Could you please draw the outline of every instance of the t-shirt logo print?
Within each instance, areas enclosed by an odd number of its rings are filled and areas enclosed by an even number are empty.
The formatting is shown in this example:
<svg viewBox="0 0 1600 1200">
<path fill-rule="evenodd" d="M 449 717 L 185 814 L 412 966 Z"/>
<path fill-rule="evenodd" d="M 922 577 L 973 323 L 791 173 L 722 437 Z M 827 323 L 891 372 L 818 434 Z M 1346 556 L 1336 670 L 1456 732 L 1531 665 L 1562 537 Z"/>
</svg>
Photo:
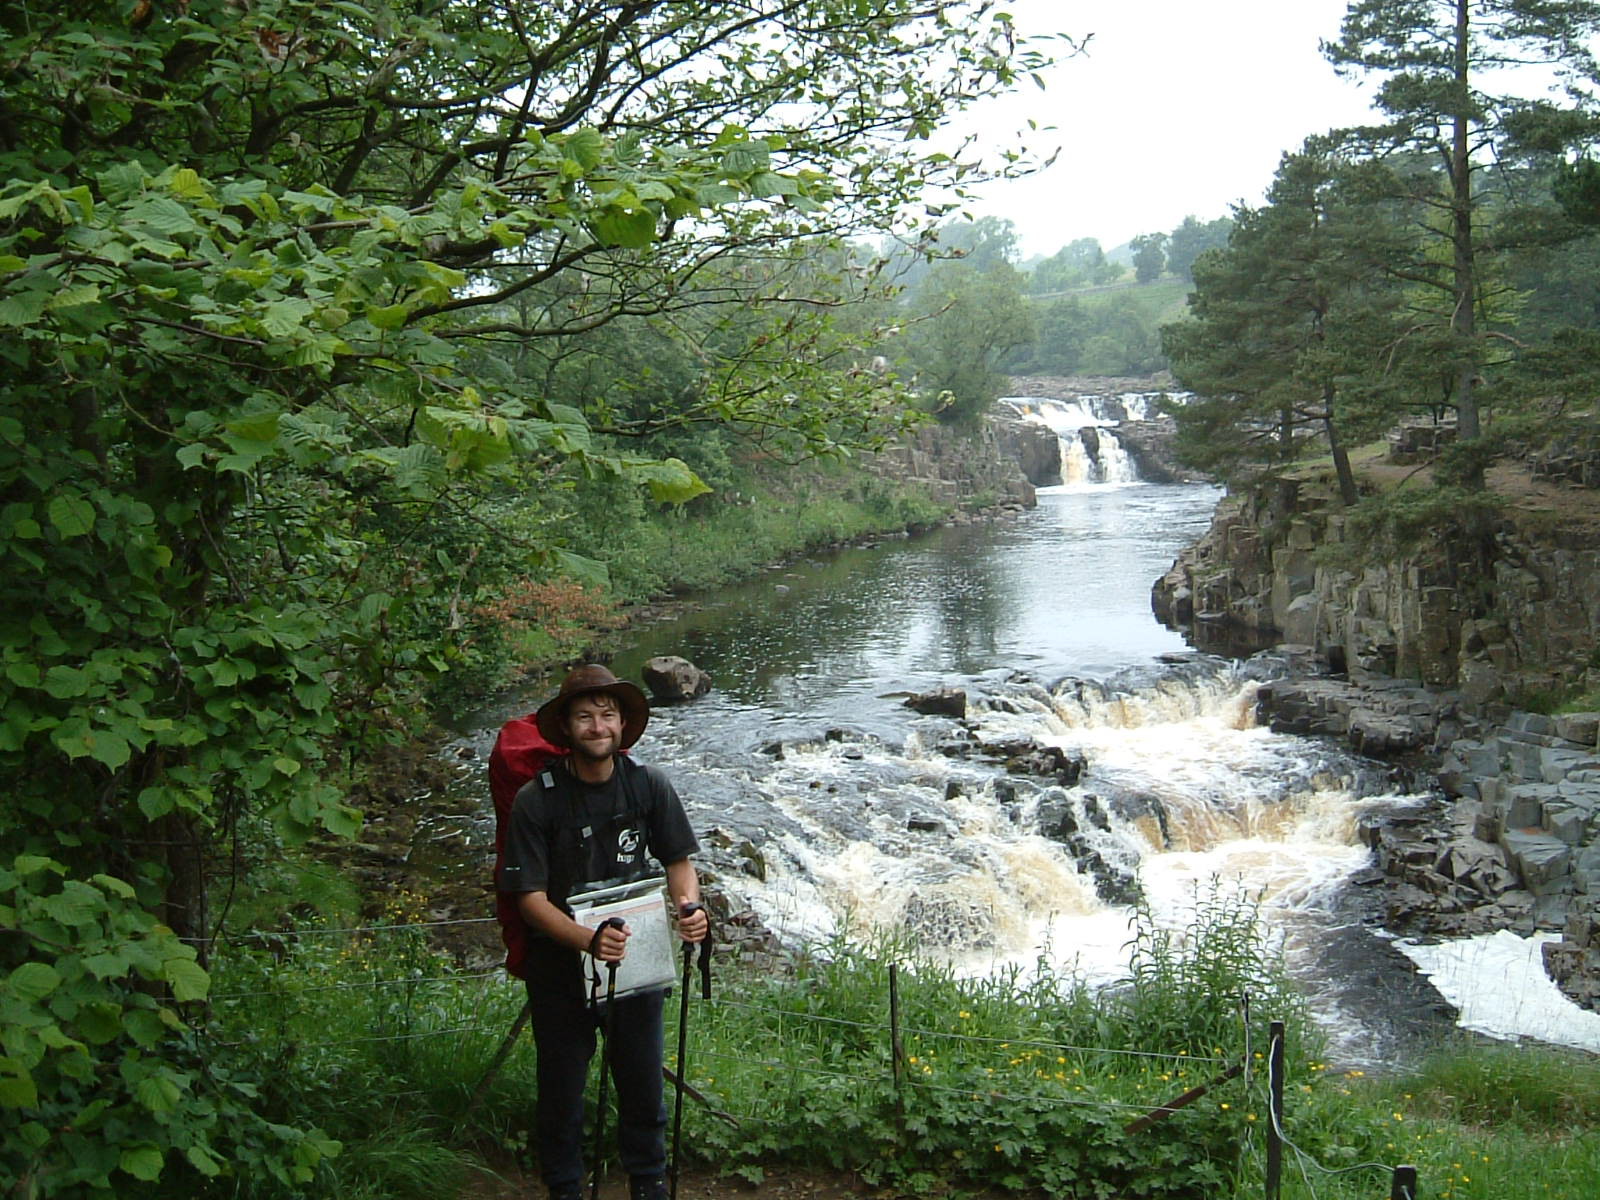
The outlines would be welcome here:
<svg viewBox="0 0 1600 1200">
<path fill-rule="evenodd" d="M 631 827 L 626 827 L 619 832 L 617 850 L 619 857 L 635 857 L 640 847 L 641 835 L 638 829 Z"/>
</svg>

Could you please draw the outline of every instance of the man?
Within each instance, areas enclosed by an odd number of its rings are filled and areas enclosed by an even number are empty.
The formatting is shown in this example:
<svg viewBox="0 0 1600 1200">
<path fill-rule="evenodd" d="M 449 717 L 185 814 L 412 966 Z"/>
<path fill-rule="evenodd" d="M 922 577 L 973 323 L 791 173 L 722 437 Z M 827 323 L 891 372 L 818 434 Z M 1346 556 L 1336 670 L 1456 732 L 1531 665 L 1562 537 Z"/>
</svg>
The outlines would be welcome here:
<svg viewBox="0 0 1600 1200">
<path fill-rule="evenodd" d="M 686 943 L 703 941 L 709 929 L 691 856 L 699 847 L 676 792 L 663 773 L 621 754 L 641 736 L 650 715 L 644 692 L 599 665 L 586 665 L 569 673 L 556 696 L 537 711 L 536 724 L 547 741 L 572 752 L 538 774 L 517 793 L 511 812 L 499 889 L 518 894 L 518 908 L 530 931 L 526 977 L 537 1056 L 537 1138 L 542 1174 L 552 1200 L 582 1200 L 584 1172 L 582 1141 L 584 1085 L 602 1019 L 611 1034 L 607 1052 L 617 1093 L 619 1157 L 629 1174 L 631 1200 L 664 1200 L 666 1110 L 662 1095 L 663 990 L 639 991 L 614 999 L 608 1014 L 586 992 L 584 956 L 604 965 L 623 961 L 631 932 L 626 926 L 593 931 L 573 918 L 568 897 L 600 885 L 642 879 L 653 873 L 645 852 L 663 866 L 681 937 Z"/>
</svg>

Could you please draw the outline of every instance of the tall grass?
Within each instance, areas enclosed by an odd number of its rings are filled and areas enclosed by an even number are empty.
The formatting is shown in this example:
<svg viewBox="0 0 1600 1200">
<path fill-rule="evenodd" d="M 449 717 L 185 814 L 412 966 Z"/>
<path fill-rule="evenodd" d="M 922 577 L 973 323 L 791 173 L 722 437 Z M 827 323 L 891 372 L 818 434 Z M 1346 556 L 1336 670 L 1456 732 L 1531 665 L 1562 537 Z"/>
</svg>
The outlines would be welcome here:
<svg viewBox="0 0 1600 1200">
<path fill-rule="evenodd" d="M 775 1163 L 847 1170 L 895 1195 L 920 1196 L 978 1187 L 1074 1197 L 1259 1197 L 1266 1139 L 1266 1022 L 1279 1018 L 1289 1025 L 1284 1200 L 1366 1200 L 1387 1195 L 1389 1166 L 1416 1163 L 1425 1195 L 1488 1200 L 1589 1196 L 1600 1173 L 1600 1066 L 1586 1056 L 1463 1042 L 1405 1074 L 1380 1078 L 1328 1068 L 1315 1028 L 1263 944 L 1253 909 L 1241 896 L 1204 898 L 1188 928 L 1162 931 L 1141 914 L 1131 928 L 1133 966 L 1123 987 L 1099 992 L 1043 963 L 990 978 L 965 978 L 895 941 L 823 947 L 778 976 L 721 963 L 713 1002 L 691 998 L 687 1079 L 702 1098 L 685 1111 L 685 1160 L 757 1181 Z M 524 1153 L 530 1140 L 533 1053 L 525 1038 L 474 1104 L 484 1073 L 521 1006 L 521 987 L 500 977 L 462 979 L 416 928 L 351 935 L 306 930 L 256 950 L 235 951 L 218 967 L 213 1035 L 242 1078 L 254 1078 L 269 1117 L 318 1126 L 345 1145 L 305 1195 L 449 1198 L 479 1163 Z M 278 1200 L 288 1185 L 241 1171 L 215 1193 Z M 1150 1128 L 1128 1133 L 1127 1125 L 1199 1084 L 1213 1089 Z M 1227 1064 L 1248 1064 L 1247 1076 L 1216 1082 Z M 891 963 L 897 987 L 898 1028 L 890 1027 Z M 676 997 L 669 1005 L 668 1052 L 676 1046 Z M 1247 1026 L 1238 997 L 1252 996 Z"/>
</svg>

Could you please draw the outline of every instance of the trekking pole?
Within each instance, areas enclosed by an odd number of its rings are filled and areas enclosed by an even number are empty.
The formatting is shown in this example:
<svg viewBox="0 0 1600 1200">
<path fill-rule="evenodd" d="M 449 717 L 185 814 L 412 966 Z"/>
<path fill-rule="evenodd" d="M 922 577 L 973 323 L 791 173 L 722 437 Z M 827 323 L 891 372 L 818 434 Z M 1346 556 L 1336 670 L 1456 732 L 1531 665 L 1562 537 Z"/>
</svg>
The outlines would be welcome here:
<svg viewBox="0 0 1600 1200">
<path fill-rule="evenodd" d="M 686 1060 L 690 981 L 695 946 L 686 941 L 683 946 L 683 959 L 675 1084 L 675 1094 L 670 1178 L 670 1200 L 676 1200 L 680 1168 L 681 1127 L 683 1098 L 686 1085 Z M 702 942 L 701 960 L 704 998 L 709 999 L 709 928 L 706 937 Z M 680 919 L 685 918 L 702 909 L 702 905 L 690 902 L 681 906 L 679 911 Z"/>
<path fill-rule="evenodd" d="M 605 1003 L 604 1031 L 601 1056 L 591 1183 L 591 1200 L 598 1200 L 603 1158 L 610 1048 L 615 1019 L 614 1008 L 617 962 L 607 962 L 607 983 Z M 606 927 L 624 928 L 626 923 L 620 918 L 612 917 L 601 923 L 594 938 L 597 944 L 601 933 Z"/>
</svg>

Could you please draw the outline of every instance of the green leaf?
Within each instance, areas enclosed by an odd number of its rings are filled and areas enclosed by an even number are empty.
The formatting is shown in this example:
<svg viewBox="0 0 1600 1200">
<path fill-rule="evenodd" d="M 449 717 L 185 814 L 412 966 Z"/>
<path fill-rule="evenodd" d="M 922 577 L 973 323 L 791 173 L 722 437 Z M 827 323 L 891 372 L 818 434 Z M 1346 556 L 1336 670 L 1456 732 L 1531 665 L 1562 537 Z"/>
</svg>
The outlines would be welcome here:
<svg viewBox="0 0 1600 1200">
<path fill-rule="evenodd" d="M 37 1004 L 56 989 L 61 981 L 61 976 L 55 969 L 47 964 L 38 962 L 28 962 L 17 967 L 6 980 L 6 989 L 29 1004 Z"/>
<path fill-rule="evenodd" d="M 95 508 L 88 500 L 78 495 L 65 493 L 52 498 L 46 511 L 51 522 L 64 539 L 86 535 L 93 530 L 96 519 Z"/>
<path fill-rule="evenodd" d="M 164 1073 L 154 1073 L 139 1079 L 134 1088 L 134 1094 L 139 1103 L 152 1113 L 160 1115 L 176 1111 L 183 1092 L 171 1077 Z"/>
<path fill-rule="evenodd" d="M 562 146 L 564 157 L 575 162 L 585 173 L 597 166 L 603 160 L 605 149 L 605 139 L 596 129 L 586 128 L 577 131 L 564 139 Z"/>
<path fill-rule="evenodd" d="M 631 249 L 647 248 L 654 240 L 656 233 L 656 215 L 647 209 L 640 208 L 633 210 L 611 209 L 597 214 L 594 219 L 595 235 L 602 244 Z"/>
<path fill-rule="evenodd" d="M 125 1173 L 143 1181 L 152 1181 L 158 1178 L 161 1173 L 165 1156 L 160 1148 L 151 1144 L 144 1144 L 124 1149 L 120 1155 L 119 1166 Z"/>
<path fill-rule="evenodd" d="M 174 998 L 181 1002 L 204 999 L 209 989 L 209 976 L 191 957 L 176 956 L 163 962 L 162 975 L 172 987 Z"/>
<path fill-rule="evenodd" d="M 91 877 L 93 883 L 123 899 L 133 900 L 137 894 L 135 889 L 124 880 L 101 872 Z"/>
<path fill-rule="evenodd" d="M 770 198 L 776 196 L 791 196 L 799 192 L 799 187 L 793 180 L 772 172 L 762 172 L 753 176 L 749 181 L 752 195 L 758 198 Z"/>
<path fill-rule="evenodd" d="M 375 328 L 385 331 L 398 330 L 404 326 L 409 316 L 410 310 L 404 303 L 385 307 L 369 306 L 366 310 L 366 318 Z"/>
<path fill-rule="evenodd" d="M 72 927 L 93 924 L 107 907 L 105 897 L 95 888 L 76 880 L 68 880 L 63 885 L 62 891 L 41 901 L 39 906 L 48 916 L 62 924 Z"/>
<path fill-rule="evenodd" d="M 127 214 L 130 221 L 140 222 L 168 236 L 186 233 L 197 232 L 199 228 L 188 210 L 176 201 L 166 197 L 152 197 L 131 208 Z"/>
<path fill-rule="evenodd" d="M 79 669 L 63 665 L 58 665 L 50 668 L 44 677 L 44 689 L 55 699 L 67 699 L 82 696 L 89 690 L 90 679 L 87 673 Z"/>
<path fill-rule="evenodd" d="M 51 294 L 41 291 L 23 291 L 5 297 L 0 303 L 0 327 L 21 327 L 36 323 L 45 311 Z"/>
<path fill-rule="evenodd" d="M 643 478 L 649 485 L 653 497 L 657 502 L 680 504 L 712 490 L 700 477 L 681 460 L 673 458 L 655 462 L 631 464 L 630 473 Z"/>
<path fill-rule="evenodd" d="M 19 687 L 30 688 L 38 687 L 42 677 L 38 667 L 33 663 L 11 662 L 6 665 L 6 676 L 11 682 Z"/>
<path fill-rule="evenodd" d="M 47 309 L 53 311 L 71 308 L 93 303 L 99 299 L 100 293 L 99 285 L 93 284 L 85 284 L 65 288 L 53 295 L 48 302 Z"/>
<path fill-rule="evenodd" d="M 186 1157 L 196 1170 L 209 1178 L 213 1178 L 220 1174 L 222 1169 L 222 1164 L 209 1150 L 200 1145 L 192 1145 L 185 1150 Z"/>
<path fill-rule="evenodd" d="M 608 569 L 604 563 L 563 549 L 556 549 L 555 556 L 562 573 L 590 587 L 608 587 L 610 581 Z"/>
<path fill-rule="evenodd" d="M 308 300 L 293 298 L 273 302 L 265 307 L 260 318 L 261 329 L 270 336 L 276 338 L 288 338 L 301 328 L 304 320 L 311 312 L 313 307 Z"/>
<path fill-rule="evenodd" d="M 38 1100 L 37 1089 L 30 1075 L 24 1074 L 20 1076 L 0 1075 L 0 1107 L 11 1108 L 33 1108 L 37 1106 Z"/>
</svg>

